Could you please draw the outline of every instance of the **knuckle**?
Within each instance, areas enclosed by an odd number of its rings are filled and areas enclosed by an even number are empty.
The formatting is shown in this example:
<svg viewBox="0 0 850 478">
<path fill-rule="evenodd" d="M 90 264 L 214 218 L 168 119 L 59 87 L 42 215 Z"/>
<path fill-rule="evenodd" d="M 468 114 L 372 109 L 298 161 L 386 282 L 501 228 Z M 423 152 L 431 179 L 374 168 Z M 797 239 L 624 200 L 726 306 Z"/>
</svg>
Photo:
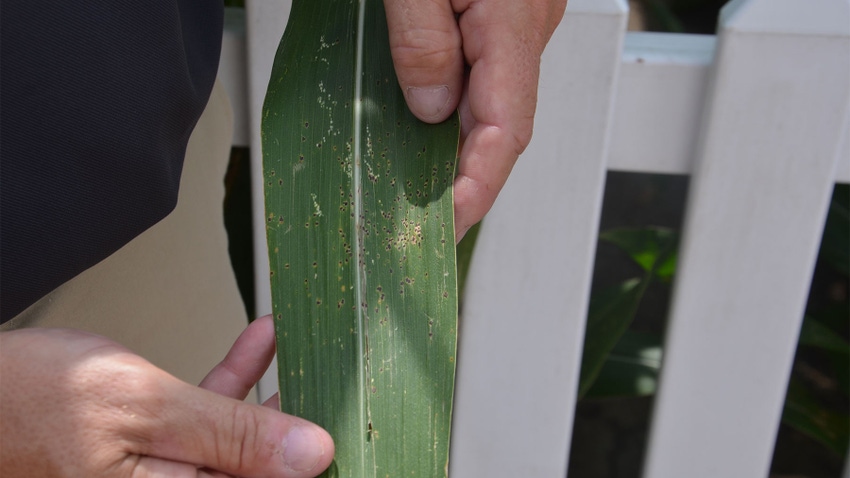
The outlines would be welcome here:
<svg viewBox="0 0 850 478">
<path fill-rule="evenodd" d="M 406 68 L 436 69 L 440 70 L 454 67 L 460 58 L 460 43 L 459 38 L 446 32 L 434 30 L 419 30 L 400 31 L 392 45 L 393 56 L 398 66 Z"/>
<path fill-rule="evenodd" d="M 256 462 L 261 427 L 261 423 L 251 406 L 240 403 L 234 403 L 229 416 L 230 423 L 228 427 L 219 427 L 220 433 L 216 441 L 216 453 L 219 463 L 223 464 L 227 469 L 244 469 L 245 465 Z M 221 433 L 228 433 L 228 436 L 221 436 Z"/>
</svg>

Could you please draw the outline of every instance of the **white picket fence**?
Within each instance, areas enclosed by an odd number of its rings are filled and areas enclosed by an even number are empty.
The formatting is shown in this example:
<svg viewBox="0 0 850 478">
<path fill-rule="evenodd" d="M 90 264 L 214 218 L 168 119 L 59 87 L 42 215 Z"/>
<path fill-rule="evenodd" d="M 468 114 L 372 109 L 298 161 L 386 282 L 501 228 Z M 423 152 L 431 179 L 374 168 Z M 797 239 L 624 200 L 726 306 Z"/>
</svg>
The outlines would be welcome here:
<svg viewBox="0 0 850 478">
<path fill-rule="evenodd" d="M 626 0 L 570 0 L 564 19 L 544 54 L 534 137 L 482 227 L 467 284 L 461 338 L 451 466 L 452 477 L 566 477 L 597 230 L 607 170 L 690 174 L 690 191 L 662 371 L 642 476 L 649 478 L 767 477 L 797 339 L 833 183 L 850 181 L 850 0 L 732 0 L 723 11 L 717 36 L 626 32 Z M 286 22 L 290 0 L 247 0 L 246 16 L 230 15 L 221 73 L 235 106 L 237 144 L 252 146 L 259 313 L 270 313 L 260 170 L 259 117 L 274 53 Z M 261 385 L 261 394 L 270 394 L 276 380 L 272 377 Z"/>
</svg>

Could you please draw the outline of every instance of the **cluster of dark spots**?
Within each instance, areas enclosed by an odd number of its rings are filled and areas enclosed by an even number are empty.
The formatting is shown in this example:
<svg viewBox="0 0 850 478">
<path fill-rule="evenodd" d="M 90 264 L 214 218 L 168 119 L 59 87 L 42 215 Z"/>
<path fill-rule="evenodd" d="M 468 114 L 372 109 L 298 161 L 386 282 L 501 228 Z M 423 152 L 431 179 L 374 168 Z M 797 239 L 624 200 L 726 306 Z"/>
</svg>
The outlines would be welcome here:
<svg viewBox="0 0 850 478">
<path fill-rule="evenodd" d="M 316 305 L 321 305 L 322 303 L 321 299 L 317 299 L 316 301 Z"/>
<path fill-rule="evenodd" d="M 282 314 L 278 313 L 276 317 L 279 321 L 283 319 Z"/>
<path fill-rule="evenodd" d="M 449 297 L 448 291 L 444 291 L 442 295 L 444 299 Z"/>
<path fill-rule="evenodd" d="M 301 138 L 301 142 L 306 142 L 307 138 L 306 137 L 302 135 Z"/>
<path fill-rule="evenodd" d="M 316 261 L 315 260 L 312 264 L 312 266 L 313 268 L 317 268 L 318 265 Z"/>
<path fill-rule="evenodd" d="M 276 175 L 276 171 L 273 169 L 269 171 L 269 175 L 271 176 L 275 176 Z"/>
<path fill-rule="evenodd" d="M 275 273 L 275 271 L 274 270 L 270 270 L 270 277 L 274 277 Z"/>
<path fill-rule="evenodd" d="M 304 123 L 304 128 L 309 128 L 309 123 L 310 122 L 306 121 Z"/>
<path fill-rule="evenodd" d="M 345 299 L 340 299 L 337 303 L 337 309 L 341 309 L 342 307 L 345 303 Z"/>
<path fill-rule="evenodd" d="M 323 144 L 321 143 L 323 142 L 318 142 L 317 144 L 316 142 L 316 147 L 320 149 L 321 149 Z"/>
<path fill-rule="evenodd" d="M 282 186 L 283 184 L 283 179 L 279 179 L 278 182 L 279 186 Z"/>
<path fill-rule="evenodd" d="M 290 268 L 290 264 L 289 263 L 285 263 L 284 265 L 284 269 L 287 270 L 291 269 Z"/>
<path fill-rule="evenodd" d="M 284 220 L 282 216 L 279 216 L 278 219 L 278 224 L 282 225 L 284 222 Z"/>
</svg>

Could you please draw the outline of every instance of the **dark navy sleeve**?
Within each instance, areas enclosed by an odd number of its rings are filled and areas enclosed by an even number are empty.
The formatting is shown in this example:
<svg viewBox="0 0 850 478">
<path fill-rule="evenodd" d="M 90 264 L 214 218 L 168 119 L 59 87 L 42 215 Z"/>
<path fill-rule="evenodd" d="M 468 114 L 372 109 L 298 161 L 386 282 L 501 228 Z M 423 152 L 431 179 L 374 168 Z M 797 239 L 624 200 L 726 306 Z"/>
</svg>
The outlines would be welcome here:
<svg viewBox="0 0 850 478">
<path fill-rule="evenodd" d="M 221 45 L 223 15 L 222 0 L 97 0 L 74 2 L 47 0 L 4 1 L 0 13 L 0 322 L 6 321 L 61 284 L 108 256 L 168 214 L 175 206 L 185 150 L 190 135 L 209 98 L 217 70 Z"/>
</svg>

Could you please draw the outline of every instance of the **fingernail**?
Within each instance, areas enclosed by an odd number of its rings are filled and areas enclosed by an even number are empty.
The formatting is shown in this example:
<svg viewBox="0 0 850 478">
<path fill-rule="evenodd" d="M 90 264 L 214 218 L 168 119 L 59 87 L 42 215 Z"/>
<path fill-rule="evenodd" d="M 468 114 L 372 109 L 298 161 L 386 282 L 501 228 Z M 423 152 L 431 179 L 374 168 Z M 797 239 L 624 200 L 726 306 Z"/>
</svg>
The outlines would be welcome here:
<svg viewBox="0 0 850 478">
<path fill-rule="evenodd" d="M 449 102 L 449 93 L 448 86 L 444 85 L 435 87 L 408 87 L 407 94 L 410 108 L 422 119 L 430 119 L 440 117 Z"/>
<path fill-rule="evenodd" d="M 283 455 L 284 464 L 290 471 L 299 472 L 311 471 L 316 466 L 324 454 L 324 447 L 320 436 L 316 431 L 308 427 L 297 425 L 291 428 L 283 441 Z"/>
</svg>

